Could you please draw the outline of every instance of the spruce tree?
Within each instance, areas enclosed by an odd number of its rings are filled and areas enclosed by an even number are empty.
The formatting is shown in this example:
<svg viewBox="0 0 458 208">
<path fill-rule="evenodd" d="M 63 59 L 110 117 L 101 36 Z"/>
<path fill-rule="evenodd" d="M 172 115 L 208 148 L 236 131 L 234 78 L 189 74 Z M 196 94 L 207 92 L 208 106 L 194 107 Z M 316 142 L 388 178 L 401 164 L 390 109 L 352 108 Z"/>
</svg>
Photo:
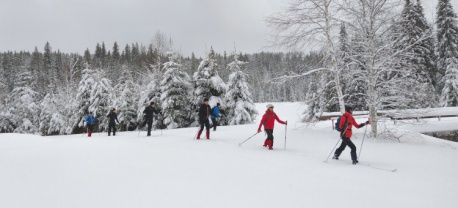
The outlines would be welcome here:
<svg viewBox="0 0 458 208">
<path fill-rule="evenodd" d="M 226 106 L 227 112 L 225 116 L 227 116 L 229 126 L 230 125 L 235 125 L 252 123 L 258 113 L 255 106 L 250 92 L 251 90 L 249 85 L 246 80 L 247 74 L 242 71 L 242 67 L 247 63 L 238 60 L 238 54 L 233 54 L 234 60 L 228 64 L 228 69 L 232 72 L 229 76 L 228 86 L 228 90 L 226 94 Z"/>
<path fill-rule="evenodd" d="M 437 41 L 438 67 L 439 74 L 443 75 L 441 80 L 442 90 L 440 102 L 441 102 L 441 106 L 458 106 L 458 27 L 457 16 L 452 7 L 450 0 L 439 0 L 437 8 L 437 18 L 436 22 L 437 32 Z"/>
<path fill-rule="evenodd" d="M 89 109 L 91 105 L 91 96 L 93 89 L 95 86 L 95 80 L 93 76 L 94 72 L 90 68 L 88 64 L 86 64 L 86 68 L 82 72 L 81 80 L 79 83 L 76 96 L 76 107 L 77 111 L 72 115 L 70 122 L 73 127 L 73 132 L 78 132 L 82 130 L 77 128 L 83 127 L 83 118 L 93 109 Z"/>
<path fill-rule="evenodd" d="M 209 98 L 213 96 L 219 97 L 224 94 L 227 88 L 226 84 L 223 81 L 218 74 L 218 65 L 214 57 L 215 52 L 211 49 L 207 57 L 203 60 L 201 62 L 193 76 L 193 80 L 195 88 L 193 94 L 192 103 L 196 109 L 202 102 L 203 102 L 204 98 Z"/>
<path fill-rule="evenodd" d="M 9 112 L 11 115 L 11 120 L 15 125 L 16 127 L 14 131 L 16 133 L 34 133 L 38 132 L 38 123 L 39 107 L 37 101 L 38 93 L 35 91 L 36 87 L 32 75 L 30 71 L 26 69 L 22 69 L 20 73 L 17 74 L 15 81 L 14 88 L 9 97 L 10 102 L 9 105 Z"/>
<path fill-rule="evenodd" d="M 62 109 L 58 100 L 58 96 L 52 93 L 48 93 L 43 99 L 40 104 L 41 112 L 39 118 L 39 129 L 42 135 L 44 136 L 48 135 L 65 134 L 65 130 L 66 124 L 65 118 L 62 114 Z"/>
<path fill-rule="evenodd" d="M 165 63 L 163 69 L 164 73 L 163 78 L 160 84 L 161 94 L 161 104 L 163 116 L 163 125 L 170 129 L 186 127 L 190 124 L 190 111 L 189 98 L 191 86 L 190 81 L 190 77 L 184 70 L 181 64 L 176 63 L 176 55 L 172 53 L 169 53 L 169 61 Z"/>
<path fill-rule="evenodd" d="M 93 87 L 91 88 L 90 103 L 89 108 L 99 120 L 99 127 L 98 125 L 99 130 L 104 131 L 108 128 L 108 119 L 106 116 L 109 112 L 114 106 L 114 99 L 113 95 L 114 91 L 111 85 L 111 80 L 105 78 L 105 72 L 99 69 L 94 71 L 94 78 L 95 82 Z"/>
<path fill-rule="evenodd" d="M 137 114 L 136 97 L 134 96 L 137 91 L 138 93 L 138 85 L 134 82 L 130 71 L 127 66 L 123 65 L 122 70 L 123 71 L 122 75 L 119 79 L 119 84 L 115 87 L 116 95 L 117 93 L 116 102 L 116 107 L 118 110 L 119 129 L 123 131 L 127 130 L 131 131 L 135 129 L 137 125 Z"/>
</svg>

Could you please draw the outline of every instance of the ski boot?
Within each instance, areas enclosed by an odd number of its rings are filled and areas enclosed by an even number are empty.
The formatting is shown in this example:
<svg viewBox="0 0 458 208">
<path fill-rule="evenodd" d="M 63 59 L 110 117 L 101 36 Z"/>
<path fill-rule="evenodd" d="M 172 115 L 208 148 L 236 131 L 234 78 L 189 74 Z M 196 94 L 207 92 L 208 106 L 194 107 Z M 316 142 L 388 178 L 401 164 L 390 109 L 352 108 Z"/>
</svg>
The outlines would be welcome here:
<svg viewBox="0 0 458 208">
<path fill-rule="evenodd" d="M 332 158 L 332 159 L 339 160 L 339 157 L 336 153 Z"/>
<path fill-rule="evenodd" d="M 359 163 L 358 160 L 353 160 L 352 163 L 354 165 L 358 164 Z"/>
</svg>

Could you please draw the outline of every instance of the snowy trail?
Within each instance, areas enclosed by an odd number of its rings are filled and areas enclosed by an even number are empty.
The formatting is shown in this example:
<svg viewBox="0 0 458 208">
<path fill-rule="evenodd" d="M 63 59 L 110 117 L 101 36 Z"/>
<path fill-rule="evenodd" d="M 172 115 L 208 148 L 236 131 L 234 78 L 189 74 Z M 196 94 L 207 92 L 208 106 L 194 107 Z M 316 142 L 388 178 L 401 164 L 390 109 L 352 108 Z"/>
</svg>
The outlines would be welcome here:
<svg viewBox="0 0 458 208">
<path fill-rule="evenodd" d="M 171 130 L 155 131 L 152 137 L 145 137 L 145 131 L 138 138 L 138 132 L 121 132 L 115 137 L 96 134 L 90 139 L 79 135 L 42 137 L 32 135 L 0 134 L 0 207 L 186 207 L 369 207 L 455 207 L 457 202 L 458 184 L 456 177 L 458 173 L 458 149 L 455 143 L 440 141 L 426 137 L 422 143 L 384 143 L 371 140 L 365 141 L 360 162 L 378 167 L 399 168 L 395 173 L 350 164 L 349 148 L 344 151 L 340 161 L 329 160 L 327 164 L 323 162 L 337 141 L 337 134 L 330 129 L 330 123 L 324 123 L 311 128 L 296 128 L 294 123 L 301 108 L 297 103 L 275 104 L 275 109 L 281 119 L 289 121 L 287 136 L 287 147 L 284 151 L 284 126 L 277 123 L 274 133 L 275 138 L 274 151 L 269 151 L 263 146 L 264 134 L 258 134 L 239 148 L 238 144 L 256 132 L 258 123 L 248 125 L 219 127 L 216 132 L 211 131 L 211 140 L 191 140 L 197 128 Z M 358 129 L 354 141 L 359 150 L 364 129 Z M 265 104 L 258 104 L 261 114 Z"/>
</svg>

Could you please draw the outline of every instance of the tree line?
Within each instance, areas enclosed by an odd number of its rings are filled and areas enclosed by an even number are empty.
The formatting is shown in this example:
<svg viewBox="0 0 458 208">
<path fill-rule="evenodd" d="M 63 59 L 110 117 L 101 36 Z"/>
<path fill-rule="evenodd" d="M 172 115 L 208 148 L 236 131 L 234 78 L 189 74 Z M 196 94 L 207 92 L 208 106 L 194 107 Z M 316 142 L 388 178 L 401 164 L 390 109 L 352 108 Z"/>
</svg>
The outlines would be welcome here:
<svg viewBox="0 0 458 208">
<path fill-rule="evenodd" d="M 189 57 L 185 57 L 174 50 L 172 40 L 159 32 L 154 37 L 154 41 L 146 47 L 137 43 L 126 45 L 122 50 L 116 42 L 108 50 L 104 43 L 97 44 L 93 53 L 87 48 L 83 55 L 65 53 L 53 50 L 50 43 L 46 43 L 42 52 L 36 47 L 32 53 L 25 51 L 0 53 L 0 106 L 0 132 L 35 133 L 47 135 L 80 133 L 84 130 L 82 119 L 89 111 L 94 112 L 100 122 L 98 130 L 103 131 L 107 128 L 105 115 L 112 108 L 118 109 L 121 130 L 134 130 L 142 126 L 143 110 L 150 102 L 155 102 L 163 115 L 155 121 L 156 128 L 180 128 L 194 125 L 197 106 L 206 98 L 214 97 L 217 102 L 221 102 L 225 116 L 220 123 L 224 125 L 234 125 L 253 122 L 257 114 L 253 102 L 282 101 L 304 101 L 304 92 L 306 87 L 301 80 L 290 84 L 271 84 L 270 79 L 291 70 L 301 72 L 305 62 L 317 64 L 321 58 L 318 54 L 305 55 L 299 52 L 285 53 L 264 52 L 253 54 L 245 54 L 234 51 L 229 54 L 225 52 L 219 54 L 212 49 L 202 58 L 198 58 L 193 54 Z"/>
</svg>

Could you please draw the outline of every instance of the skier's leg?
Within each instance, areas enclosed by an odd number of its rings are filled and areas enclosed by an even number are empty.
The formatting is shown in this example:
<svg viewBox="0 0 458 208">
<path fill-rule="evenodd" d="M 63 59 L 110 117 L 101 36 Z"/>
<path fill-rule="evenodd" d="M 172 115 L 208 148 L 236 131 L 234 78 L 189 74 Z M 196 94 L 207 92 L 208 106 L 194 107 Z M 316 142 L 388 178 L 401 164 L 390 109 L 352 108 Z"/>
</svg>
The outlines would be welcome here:
<svg viewBox="0 0 458 208">
<path fill-rule="evenodd" d="M 200 130 L 199 131 L 196 139 L 200 139 L 200 137 L 204 128 L 204 124 L 202 121 L 200 124 Z"/>
<path fill-rule="evenodd" d="M 109 137 L 111 133 L 111 129 L 112 127 L 110 123 L 108 126 L 108 135 Z"/>
<path fill-rule="evenodd" d="M 347 144 L 350 148 L 351 150 L 350 154 L 351 154 L 352 161 L 357 161 L 356 147 L 353 142 L 349 139 L 348 138 Z"/>
<path fill-rule="evenodd" d="M 217 123 L 216 118 L 212 118 L 213 127 L 213 131 L 216 131 L 217 125 Z"/>
<path fill-rule="evenodd" d="M 205 122 L 206 132 L 206 139 L 210 139 L 210 124 L 208 118 Z"/>
<path fill-rule="evenodd" d="M 273 138 L 274 140 L 273 133 L 273 129 L 265 129 L 265 131 L 267 134 L 267 145 L 271 151 L 274 148 L 272 148 L 273 146 Z"/>
<path fill-rule="evenodd" d="M 338 159 L 343 150 L 346 148 L 347 144 L 346 140 L 347 141 L 350 139 L 343 137 L 342 138 L 342 142 L 340 146 L 338 146 L 340 147 L 336 149 L 333 159 Z"/>
<path fill-rule="evenodd" d="M 113 136 L 117 135 L 116 134 L 116 126 L 113 122 L 112 126 L 113 130 Z"/>
<path fill-rule="evenodd" d="M 147 132 L 147 136 L 151 136 L 152 125 L 153 121 L 151 120 L 150 119 L 147 123 L 148 127 Z"/>
</svg>

